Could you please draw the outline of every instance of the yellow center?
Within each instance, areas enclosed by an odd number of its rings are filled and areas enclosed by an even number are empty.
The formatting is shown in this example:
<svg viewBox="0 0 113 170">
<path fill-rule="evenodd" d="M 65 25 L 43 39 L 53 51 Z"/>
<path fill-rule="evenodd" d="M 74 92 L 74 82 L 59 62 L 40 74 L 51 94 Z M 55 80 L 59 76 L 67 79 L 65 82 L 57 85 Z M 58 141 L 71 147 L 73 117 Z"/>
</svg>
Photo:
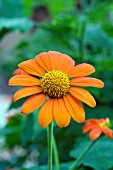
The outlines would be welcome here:
<svg viewBox="0 0 113 170">
<path fill-rule="evenodd" d="M 43 75 L 41 82 L 42 80 L 42 84 L 41 86 L 44 94 L 45 94 L 52 98 L 60 98 L 64 96 L 68 91 L 69 86 L 70 88 L 69 84 L 69 80 L 66 73 L 61 72 L 63 71 L 57 70 L 58 71 L 53 70 L 47 73 L 45 73 L 44 77 Z"/>
<path fill-rule="evenodd" d="M 103 128 L 108 128 L 110 126 L 110 122 L 109 118 L 106 118 L 104 122 L 100 123 L 99 124 L 100 127 Z"/>
</svg>

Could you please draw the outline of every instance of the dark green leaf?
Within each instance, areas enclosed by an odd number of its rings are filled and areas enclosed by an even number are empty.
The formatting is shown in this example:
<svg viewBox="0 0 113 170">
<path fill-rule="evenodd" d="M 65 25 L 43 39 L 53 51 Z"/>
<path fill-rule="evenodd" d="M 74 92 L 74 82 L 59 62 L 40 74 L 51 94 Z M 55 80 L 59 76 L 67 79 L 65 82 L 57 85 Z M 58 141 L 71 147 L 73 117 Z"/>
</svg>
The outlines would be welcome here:
<svg viewBox="0 0 113 170">
<path fill-rule="evenodd" d="M 96 170 L 107 170 L 111 168 L 113 168 L 113 163 L 112 158 L 113 154 L 112 150 L 113 152 L 113 140 L 109 139 L 106 137 L 101 137 L 100 139 L 95 142 L 95 143 L 84 158 L 83 159 L 81 162 L 84 166 L 87 166 L 91 167 Z M 75 158 L 77 159 L 79 155 L 81 155 L 84 150 L 84 149 L 89 143 L 91 141 L 85 138 L 82 138 L 80 139 L 76 142 L 75 147 L 70 153 L 70 156 Z"/>
<path fill-rule="evenodd" d="M 22 105 L 25 101 L 27 98 L 22 98 L 24 99 L 21 99 L 16 102 L 14 102 L 12 101 L 8 109 L 9 110 L 14 108 L 18 108 L 22 106 Z"/>
<path fill-rule="evenodd" d="M 22 144 L 25 145 L 29 142 L 31 142 L 34 134 L 34 123 L 33 114 L 28 114 L 30 115 L 25 115 L 25 118 L 23 122 L 23 125 L 21 137 Z"/>
</svg>

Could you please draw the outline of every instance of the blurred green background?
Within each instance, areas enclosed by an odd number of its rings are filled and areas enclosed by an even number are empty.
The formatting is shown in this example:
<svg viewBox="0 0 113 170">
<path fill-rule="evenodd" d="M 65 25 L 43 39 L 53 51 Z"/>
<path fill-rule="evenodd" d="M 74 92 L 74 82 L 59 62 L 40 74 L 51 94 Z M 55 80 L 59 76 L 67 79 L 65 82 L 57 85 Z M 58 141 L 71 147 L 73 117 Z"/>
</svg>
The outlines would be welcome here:
<svg viewBox="0 0 113 170">
<path fill-rule="evenodd" d="M 0 0 L 0 97 L 1 107 L 3 104 L 3 96 L 6 95 L 11 96 L 17 88 L 8 87 L 7 82 L 12 75 L 12 74 L 17 67 L 18 63 L 24 60 L 31 59 L 41 52 L 52 50 L 67 54 L 73 58 L 77 64 L 85 62 L 91 64 L 96 68 L 96 72 L 92 76 L 100 79 L 105 82 L 105 87 L 103 89 L 89 88 L 88 89 L 93 95 L 97 102 L 97 106 L 93 109 L 84 105 L 86 112 L 86 119 L 91 118 L 99 118 L 108 117 L 113 120 L 113 0 L 59 0 L 55 1 L 51 0 Z M 37 118 L 38 110 L 28 116 L 24 116 L 19 113 L 19 108 L 25 99 L 23 99 L 15 103 L 11 102 L 7 111 L 6 124 L 2 122 L 3 113 L 1 109 L 0 123 L 5 125 L 4 126 L 0 125 L 0 170 L 42 170 L 46 170 L 47 158 L 47 135 L 46 129 L 42 129 L 37 122 Z M 68 170 L 71 164 L 83 150 L 89 141 L 87 135 L 82 136 L 82 128 L 83 124 L 78 124 L 71 120 L 71 124 L 66 128 L 61 129 L 54 124 L 54 132 L 57 143 L 61 165 L 61 170 Z M 84 170 L 113 170 L 113 141 L 103 137 L 91 150 L 82 161 L 80 167 L 77 169 Z M 13 115 L 9 113 L 13 110 Z"/>
</svg>

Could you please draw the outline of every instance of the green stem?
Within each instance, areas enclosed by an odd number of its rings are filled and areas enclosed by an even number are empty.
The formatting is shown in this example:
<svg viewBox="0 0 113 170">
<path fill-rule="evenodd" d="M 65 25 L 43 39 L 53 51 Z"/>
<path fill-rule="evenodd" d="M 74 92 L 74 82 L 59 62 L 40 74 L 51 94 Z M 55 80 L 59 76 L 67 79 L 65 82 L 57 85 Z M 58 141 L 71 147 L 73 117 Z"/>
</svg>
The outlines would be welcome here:
<svg viewBox="0 0 113 170">
<path fill-rule="evenodd" d="M 53 134 L 53 130 L 52 121 L 48 127 L 48 170 L 52 170 L 52 146 Z"/>
<path fill-rule="evenodd" d="M 56 170 L 60 170 L 59 159 L 57 147 L 54 135 L 53 138 L 53 145 L 54 157 Z"/>
<path fill-rule="evenodd" d="M 81 161 L 86 155 L 90 149 L 94 144 L 96 140 L 95 141 L 91 141 L 88 146 L 87 146 L 83 152 L 74 163 L 71 168 L 70 170 L 76 170 L 78 166 Z"/>
<path fill-rule="evenodd" d="M 85 51 L 84 42 L 84 37 L 87 24 L 87 22 L 85 17 L 84 15 L 84 20 L 83 18 L 80 24 L 79 33 L 79 45 L 80 59 L 82 63 L 84 55 Z"/>
<path fill-rule="evenodd" d="M 79 28 L 78 36 L 79 40 L 79 54 L 80 62 L 83 62 L 83 60 L 85 53 L 85 49 L 84 38 L 87 24 L 88 16 L 86 12 L 86 0 L 80 0 L 80 2 L 83 8 L 82 12 L 80 16 L 80 17 L 79 21 L 80 19 Z"/>
</svg>

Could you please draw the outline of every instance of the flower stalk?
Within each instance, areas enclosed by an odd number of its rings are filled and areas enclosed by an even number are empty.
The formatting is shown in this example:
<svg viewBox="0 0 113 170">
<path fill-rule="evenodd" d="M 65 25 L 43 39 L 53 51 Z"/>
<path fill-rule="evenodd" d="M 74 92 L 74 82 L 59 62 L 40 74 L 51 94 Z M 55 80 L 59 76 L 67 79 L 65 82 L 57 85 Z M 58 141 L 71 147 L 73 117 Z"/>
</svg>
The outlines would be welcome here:
<svg viewBox="0 0 113 170">
<path fill-rule="evenodd" d="M 48 170 L 52 170 L 52 151 L 53 137 L 53 128 L 52 121 L 48 127 Z"/>
<path fill-rule="evenodd" d="M 86 147 L 82 153 L 78 158 L 73 164 L 70 170 L 76 170 L 79 165 L 79 164 L 84 157 L 85 157 L 88 152 L 92 147 L 97 140 L 93 141 L 91 141 L 87 147 L 86 145 Z"/>
<path fill-rule="evenodd" d="M 53 136 L 53 146 L 54 158 L 56 170 L 60 170 L 60 166 L 58 152 L 56 142 L 54 135 Z"/>
</svg>

